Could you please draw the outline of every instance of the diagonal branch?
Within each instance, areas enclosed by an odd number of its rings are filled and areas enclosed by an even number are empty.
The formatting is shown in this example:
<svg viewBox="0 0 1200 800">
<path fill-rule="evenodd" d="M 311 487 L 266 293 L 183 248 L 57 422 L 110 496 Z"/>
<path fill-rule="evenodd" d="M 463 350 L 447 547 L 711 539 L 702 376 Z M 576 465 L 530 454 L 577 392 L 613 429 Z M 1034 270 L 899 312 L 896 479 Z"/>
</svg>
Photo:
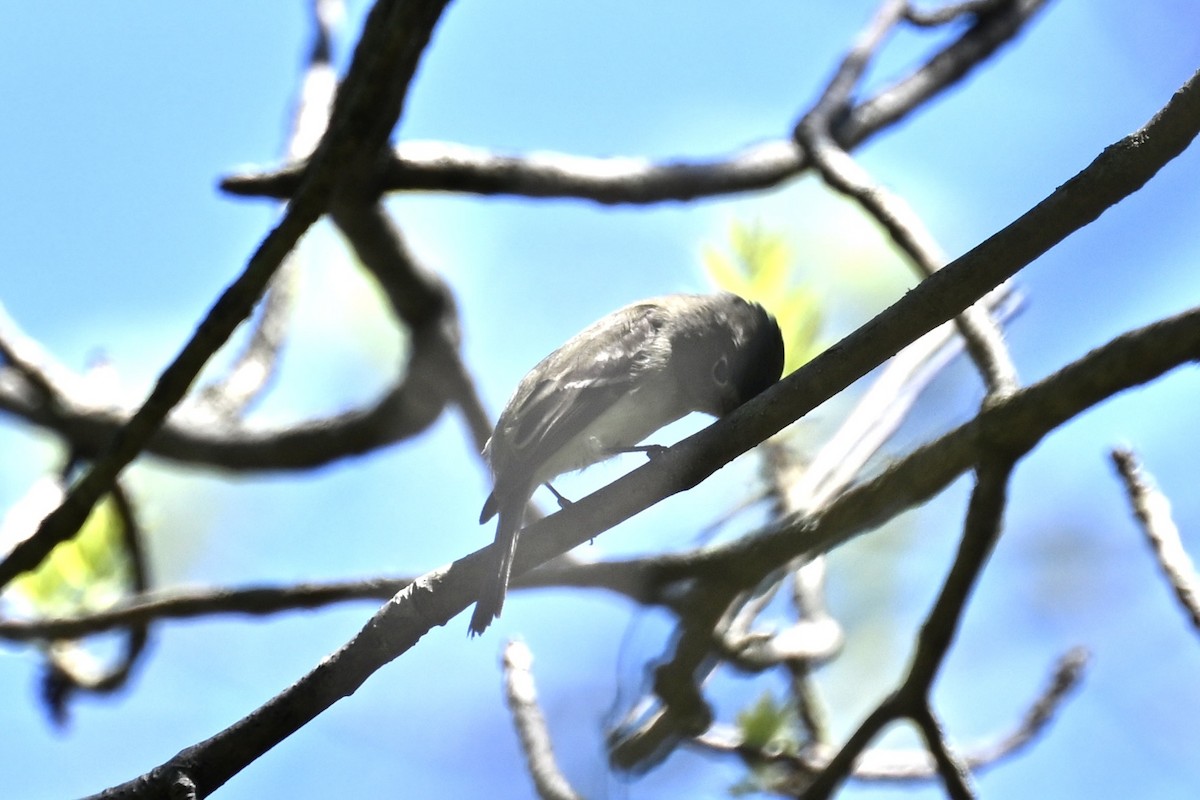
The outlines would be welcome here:
<svg viewBox="0 0 1200 800">
<path fill-rule="evenodd" d="M 200 405 L 211 409 L 224 419 L 235 420 L 269 387 L 276 374 L 294 303 L 299 263 L 297 254 L 293 252 L 280 267 L 268 286 L 246 344 L 226 373 L 202 388 L 197 395 Z M 336 89 L 336 76 L 331 62 L 333 47 L 333 17 L 328 0 L 314 0 L 311 7 L 314 34 L 307 66 L 302 78 L 290 135 L 285 150 L 287 160 L 292 161 L 311 157 L 327 127 Z"/>
<path fill-rule="evenodd" d="M 1153 478 L 1144 468 L 1135 454 L 1129 449 L 1115 449 L 1111 456 L 1123 482 L 1135 515 L 1153 551 L 1163 573 L 1192 624 L 1193 628 L 1200 632 L 1200 578 L 1191 559 L 1183 546 L 1178 528 L 1173 520 L 1169 501 L 1156 485 Z"/>
<path fill-rule="evenodd" d="M 1193 77 L 1141 131 L 1109 148 L 1088 167 L 1015 222 L 922 283 L 871 322 L 750 403 L 689 438 L 645 466 L 524 531 L 513 574 L 519 574 L 574 547 L 668 495 L 686 489 L 820 403 L 926 331 L 947 320 L 1115 202 L 1143 185 L 1158 169 L 1188 145 L 1200 126 L 1200 77 Z M 474 600 L 490 559 L 490 546 L 417 579 L 384 605 L 360 632 L 301 679 L 247 717 L 205 741 L 188 748 L 149 773 L 106 793 L 110 798 L 159 794 L 182 773 L 205 795 L 358 686 L 383 665 L 409 650 L 434 626 L 445 624 Z M 1033 446 L 1048 430 L 1120 389 L 1144 382 L 1189 359 L 1200 359 L 1200 312 L 1192 312 L 1125 336 L 1051 377 L 982 410 L 974 422 L 913 455 L 905 463 L 918 467 L 959 458 L 971 465 L 977 458 L 971 446 L 985 428 L 990 446 L 1009 454 Z M 880 503 L 895 505 L 878 487 L 911 495 L 933 488 L 912 472 L 900 475 L 894 467 L 856 500 L 874 502 L 874 508 L 841 513 L 865 526 L 879 520 Z M 762 537 L 748 544 L 756 557 L 796 547 L 794 529 L 788 543 Z M 812 548 L 830 544 L 828 535 L 814 537 Z M 834 521 L 827 511 L 817 523 Z M 795 552 L 773 563 L 785 563 Z"/>
</svg>

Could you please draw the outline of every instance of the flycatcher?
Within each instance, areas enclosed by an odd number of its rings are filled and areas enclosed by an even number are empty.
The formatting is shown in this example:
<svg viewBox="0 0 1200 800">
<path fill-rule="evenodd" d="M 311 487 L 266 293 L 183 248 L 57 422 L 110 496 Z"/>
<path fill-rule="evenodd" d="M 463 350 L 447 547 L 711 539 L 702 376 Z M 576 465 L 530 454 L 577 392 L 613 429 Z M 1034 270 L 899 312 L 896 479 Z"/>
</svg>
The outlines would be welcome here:
<svg viewBox="0 0 1200 800">
<path fill-rule="evenodd" d="M 597 321 L 538 363 L 522 380 L 502 412 L 483 453 L 494 474 L 494 488 L 481 511 L 480 524 L 499 514 L 494 548 L 495 569 L 476 606 L 470 625 L 471 635 L 481 634 L 501 612 L 526 506 L 537 487 L 566 472 L 580 469 L 632 448 L 658 429 L 694 411 L 721 417 L 778 381 L 784 365 L 784 346 L 779 326 L 763 307 L 729 293 L 715 295 L 671 295 L 631 304 Z"/>
</svg>

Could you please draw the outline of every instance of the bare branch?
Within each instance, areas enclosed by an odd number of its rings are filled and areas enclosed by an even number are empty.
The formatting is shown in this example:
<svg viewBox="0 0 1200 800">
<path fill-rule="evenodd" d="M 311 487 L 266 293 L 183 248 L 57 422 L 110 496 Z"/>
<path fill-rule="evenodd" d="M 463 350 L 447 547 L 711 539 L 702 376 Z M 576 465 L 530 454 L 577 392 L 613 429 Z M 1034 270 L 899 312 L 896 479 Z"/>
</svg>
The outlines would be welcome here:
<svg viewBox="0 0 1200 800">
<path fill-rule="evenodd" d="M 916 649 L 907 675 L 900 686 L 872 712 L 813 782 L 804 795 L 807 800 L 827 798 L 850 776 L 855 762 L 883 727 L 902 716 L 911 719 L 920 727 L 948 790 L 956 798 L 971 798 L 960 763 L 948 753 L 929 707 L 929 690 L 957 630 L 963 609 L 977 579 L 1000 534 L 1008 480 L 1015 462 L 1008 450 L 989 441 L 987 455 L 976 469 L 977 482 L 971 497 L 958 553 L 936 601 L 918 635 Z"/>
<path fill-rule="evenodd" d="M 275 375 L 294 301 L 298 256 L 293 252 L 280 267 L 269 285 L 245 346 L 225 375 L 202 388 L 198 394 L 199 405 L 212 409 L 224 419 L 236 419 L 268 386 Z M 314 35 L 307 68 L 304 72 L 294 115 L 292 131 L 285 148 L 286 160 L 293 161 L 311 157 L 327 127 L 336 89 L 336 77 L 331 63 L 332 47 L 332 15 L 319 1 L 312 4 Z"/>
<path fill-rule="evenodd" d="M 883 227 L 922 275 L 929 276 L 945 264 L 944 254 L 917 214 L 898 194 L 890 192 L 877 182 L 847 153 L 836 146 L 822 127 L 825 119 L 811 118 L 799 126 L 798 133 L 826 182 L 837 190 L 857 201 L 863 209 Z M 968 350 L 979 371 L 992 398 L 1011 392 L 1017 385 L 1017 374 L 999 328 L 989 316 L 982 302 L 966 309 L 955 321 L 966 342 Z"/>
<path fill-rule="evenodd" d="M 1076 648 L 1058 659 L 1048 684 L 1012 730 L 995 738 L 992 742 L 964 749 L 962 761 L 975 771 L 991 767 L 1024 748 L 1043 732 L 1070 693 L 1081 681 L 1088 657 L 1086 651 Z M 836 752 L 832 747 L 818 743 L 804 746 L 798 753 L 768 753 L 748 747 L 737 730 L 715 727 L 693 741 L 696 745 L 721 752 L 737 754 L 758 763 L 777 763 L 785 765 L 804 776 L 812 776 L 826 768 Z M 851 779 L 866 782 L 901 782 L 924 781 L 938 776 L 937 767 L 928 750 L 873 748 L 862 752 L 854 765 Z"/>
<path fill-rule="evenodd" d="M 568 550 L 666 496 L 689 487 L 807 411 L 928 330 L 950 318 L 1117 201 L 1137 189 L 1190 142 L 1200 125 L 1200 77 L 1193 77 L 1143 129 L 1114 146 L 1024 216 L 911 291 L 881 315 L 759 397 L 625 477 L 526 529 L 514 566 L 515 575 Z M 432 626 L 444 624 L 473 601 L 490 558 L 488 547 L 422 577 L 393 597 L 348 643 L 254 713 L 206 741 L 185 750 L 160 768 L 109 792 L 111 798 L 161 793 L 166 777 L 184 769 L 202 793 L 208 793 L 282 739 L 362 684 L 376 669 L 410 649 Z M 954 453 L 969 452 L 980 426 L 986 426 L 989 444 L 1011 454 L 1021 446 L 1032 446 L 1046 431 L 1122 387 L 1141 383 L 1184 361 L 1200 357 L 1200 312 L 1192 312 L 1125 336 L 1051 378 L 988 407 L 968 427 L 968 442 L 945 436 L 937 445 Z M 708 726 L 702 702 L 697 715 L 675 729 L 687 733 Z M 767 555 L 780 544 L 756 541 L 757 555 Z M 907 461 L 920 463 L 929 453 L 928 447 Z M 1044 393 L 1048 385 L 1055 390 L 1053 404 Z M 1005 440 L 1007 422 L 1015 431 Z M 1106 371 L 1089 372 L 1098 364 Z"/>
<path fill-rule="evenodd" d="M 41 406 L 52 404 L 59 391 L 58 384 L 65 382 L 62 370 L 55 369 L 36 342 L 17 329 L 1 305 L 0 307 L 0 359 L 19 379 L 20 383 L 12 387 L 11 392 L 26 394 L 31 392 L 35 396 L 28 401 Z M 60 373 L 58 381 L 49 374 L 51 369 Z"/>
<path fill-rule="evenodd" d="M 968 766 L 965 761 L 952 751 L 946 740 L 941 724 L 929 707 L 925 705 L 919 709 L 914 720 L 922 734 L 928 750 L 933 756 L 937 771 L 949 797 L 955 800 L 973 800 L 976 796 Z"/>
<path fill-rule="evenodd" d="M 575 792 L 559 769 L 555 759 L 547 725 L 538 702 L 536 688 L 531 669 L 533 660 L 532 654 L 526 645 L 517 639 L 509 642 L 504 651 L 505 694 L 538 797 L 544 800 L 579 800 L 580 796 Z"/>
<path fill-rule="evenodd" d="M 945 323 L 902 350 L 891 359 L 859 399 L 840 427 L 822 445 L 800 477 L 787 491 L 803 499 L 796 510 L 808 511 L 821 508 L 848 485 L 903 421 L 923 390 L 962 348 L 963 339 L 955 335 L 954 323 Z M 1006 319 L 1015 312 L 1018 301 L 1005 285 L 986 296 L 982 302 L 990 308 L 995 306 L 998 319 Z"/>
<path fill-rule="evenodd" d="M 386 191 L 425 190 L 532 197 L 574 197 L 606 204 L 643 204 L 690 200 L 772 188 L 798 175 L 810 166 L 806 156 L 791 138 L 756 143 L 730 155 L 708 159 L 655 162 L 632 157 L 597 158 L 551 153 L 507 155 L 457 144 L 430 142 L 402 142 L 382 169 L 379 186 Z M 849 150 L 910 114 L 933 96 L 958 82 L 1024 29 L 1046 0 L 1018 0 L 981 17 L 966 31 L 911 74 L 850 110 L 834 129 L 836 142 Z M 296 191 L 305 166 L 300 163 L 269 172 L 232 175 L 221 181 L 222 190 L 241 196 L 288 198 Z"/>
<path fill-rule="evenodd" d="M 1069 693 L 1074 690 L 1081 680 L 1089 658 L 1087 651 L 1082 648 L 1074 648 L 1059 659 L 1049 683 L 1014 730 L 991 745 L 980 747 L 967 753 L 965 759 L 973 769 L 990 765 L 1030 744 L 1045 728 L 1056 713 Z"/>
<path fill-rule="evenodd" d="M 826 123 L 849 108 L 855 88 L 864 74 L 871 59 L 904 16 L 907 6 L 906 0 L 883 0 L 868 26 L 862 31 L 841 62 L 814 107 L 808 113 L 804 119 L 819 118 Z M 801 139 L 797 129 L 796 139 Z"/>
<path fill-rule="evenodd" d="M 375 578 L 363 580 L 289 584 L 284 586 L 258 586 L 235 589 L 174 589 L 140 594 L 107 609 L 71 618 L 0 621 L 0 639 L 12 641 L 33 641 L 43 639 L 75 639 L 115 628 L 164 620 L 220 615 L 261 616 L 293 611 L 313 609 L 344 602 L 388 599 L 412 582 L 412 578 Z"/>
<path fill-rule="evenodd" d="M 926 10 L 918 9 L 909 4 L 904 13 L 905 20 L 915 25 L 923 27 L 934 27 L 943 25 L 965 15 L 976 15 L 995 12 L 1004 8 L 1012 0 L 964 0 L 964 1 Z"/>
<path fill-rule="evenodd" d="M 850 150 L 888 125 L 902 118 L 938 93 L 962 80 L 977 66 L 1025 30 L 1031 18 L 1046 5 L 1046 0 L 1012 0 L 1002 3 L 994 12 L 979 16 L 965 33 L 907 76 L 881 91 L 871 99 L 855 107 L 835 130 L 835 140 L 843 149 Z"/>
<path fill-rule="evenodd" d="M 406 378 L 389 386 L 379 398 L 360 409 L 275 427 L 226 423 L 207 413 L 194 413 L 188 407 L 177 408 L 146 444 L 145 452 L 167 459 L 236 472 L 307 469 L 382 447 L 421 432 L 429 423 L 427 407 L 440 402 L 427 387 Z M 10 373 L 0 367 L 0 407 L 60 435 L 74 447 L 89 454 L 101 450 L 132 416 L 134 410 L 96 404 L 81 381 L 52 382 L 57 394 L 49 405 L 34 399 L 19 380 L 9 380 Z M 448 366 L 438 368 L 452 384 L 468 378 L 453 373 Z M 482 413 L 477 409 L 470 416 L 473 431 Z M 447 358 L 457 359 L 457 354 L 445 354 Z"/>
<path fill-rule="evenodd" d="M 1191 559 L 1183 546 L 1179 531 L 1172 517 L 1170 502 L 1157 486 L 1152 476 L 1147 472 L 1134 452 L 1127 449 L 1114 449 L 1110 455 L 1122 479 L 1135 515 L 1154 553 L 1165 578 L 1171 586 L 1195 629 L 1200 632 L 1200 578 Z"/>
<path fill-rule="evenodd" d="M 451 291 L 438 276 L 421 265 L 409 250 L 399 229 L 389 217 L 380 201 L 372 197 L 343 192 L 331 210 L 334 222 L 350 242 L 364 267 L 377 279 L 384 290 L 398 319 L 413 330 L 420 329 L 438 341 L 436 349 L 444 357 L 425 362 L 425 369 L 418 374 L 410 367 L 406 382 L 420 386 L 438 387 L 437 396 L 456 403 L 462 411 L 474 442 L 474 455 L 480 456 L 491 433 L 491 420 L 484 407 L 476 385 L 459 355 L 460 334 L 457 310 Z"/>
<path fill-rule="evenodd" d="M 848 104 L 870 61 L 891 31 L 910 10 L 905 0 L 893 0 L 883 5 L 870 25 L 846 56 L 820 99 L 796 126 L 795 136 L 828 185 L 853 199 L 883 228 L 923 276 L 931 275 L 944 265 L 945 257 L 936 241 L 913 209 L 897 194 L 890 192 L 872 178 L 835 140 L 834 122 Z M 1016 371 L 997 326 L 988 316 L 982 305 L 975 305 L 960 314 L 956 322 L 966 341 L 969 352 L 984 379 L 990 399 L 1011 392 L 1017 385 Z"/>
<path fill-rule="evenodd" d="M 916 649 L 906 682 L 914 685 L 913 692 L 919 688 L 924 699 L 956 634 L 968 599 L 1001 533 L 1009 479 L 1018 453 L 1011 454 L 1004 446 L 991 442 L 986 423 L 983 428 L 985 440 L 981 445 L 989 451 L 976 467 L 976 483 L 969 505 L 962 539 L 951 570 L 944 582 L 941 591 L 918 636 Z"/>
<path fill-rule="evenodd" d="M 240 276 L 223 292 L 174 361 L 163 371 L 146 402 L 118 432 L 111 444 L 72 488 L 62 505 L 46 517 L 37 533 L 23 542 L 0 563 L 0 586 L 6 585 L 16 576 L 37 566 L 58 543 L 70 537 L 81 525 L 98 500 L 109 490 L 121 470 L 136 458 L 192 384 L 202 367 L 252 310 L 274 273 L 307 229 L 321 216 L 340 183 L 359 174 L 372 165 L 399 117 L 410 80 L 434 26 L 448 0 L 402 2 L 381 0 L 371 11 L 354 60 L 337 98 L 329 129 L 312 160 L 304 180 L 278 225 L 266 236 Z"/>
</svg>

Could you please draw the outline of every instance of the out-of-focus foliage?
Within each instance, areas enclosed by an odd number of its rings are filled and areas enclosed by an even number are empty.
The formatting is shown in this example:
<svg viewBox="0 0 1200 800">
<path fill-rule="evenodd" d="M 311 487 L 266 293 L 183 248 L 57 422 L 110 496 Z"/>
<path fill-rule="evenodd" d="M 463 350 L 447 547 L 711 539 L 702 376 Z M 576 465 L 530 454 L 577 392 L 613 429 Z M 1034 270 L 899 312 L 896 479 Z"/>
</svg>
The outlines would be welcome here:
<svg viewBox="0 0 1200 800">
<path fill-rule="evenodd" d="M 4 594 L 5 603 L 17 613 L 35 617 L 58 617 L 110 607 L 128 588 L 131 570 L 126 549 L 125 522 L 110 495 L 97 505 L 77 535 L 57 546 L 39 568 L 16 579 Z M 0 541 L 7 550 L 34 531 L 41 519 L 61 502 L 64 492 L 62 482 L 53 477 L 45 477 L 32 486 L 23 499 L 11 508 L 0 527 Z"/>
<path fill-rule="evenodd" d="M 819 351 L 818 338 L 823 318 L 822 306 L 815 292 L 808 286 L 797 281 L 794 252 L 785 236 L 760 224 L 735 221 L 729 227 L 727 249 L 706 245 L 701 252 L 705 270 L 711 281 L 718 287 L 762 304 L 776 317 L 784 334 L 786 357 L 784 375 L 789 374 L 812 358 Z"/>
</svg>

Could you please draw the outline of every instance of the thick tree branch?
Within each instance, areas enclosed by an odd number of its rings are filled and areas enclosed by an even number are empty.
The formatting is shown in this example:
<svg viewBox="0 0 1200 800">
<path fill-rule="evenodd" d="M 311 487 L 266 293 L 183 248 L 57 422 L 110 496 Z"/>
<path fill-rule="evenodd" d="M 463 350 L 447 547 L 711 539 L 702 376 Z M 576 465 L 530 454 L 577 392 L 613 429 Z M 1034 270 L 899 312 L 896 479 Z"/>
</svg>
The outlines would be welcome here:
<svg viewBox="0 0 1200 800">
<path fill-rule="evenodd" d="M 1194 76 L 1142 130 L 1106 150 L 1097 160 L 1012 224 L 930 278 L 862 328 L 741 409 L 687 439 L 647 465 L 524 531 L 513 574 L 519 574 L 572 548 L 665 497 L 688 488 L 834 394 L 916 338 L 956 314 L 1058 242 L 1146 182 L 1160 167 L 1185 148 L 1200 127 L 1200 91 Z M 159 794 L 183 770 L 204 795 L 341 698 L 355 691 L 376 669 L 407 651 L 433 626 L 445 624 L 474 600 L 490 559 L 490 546 L 422 577 L 388 601 L 355 637 L 305 676 L 242 721 L 184 751 L 146 775 L 106 793 L 110 798 Z M 936 446 L 955 454 L 965 450 L 967 465 L 979 460 L 971 446 L 986 428 L 989 449 L 1008 454 L 1030 448 L 1048 431 L 1085 408 L 1126 387 L 1144 382 L 1187 360 L 1200 358 L 1200 312 L 1193 312 L 1125 336 L 1051 378 L 984 409 L 963 435 L 945 437 Z M 899 488 L 922 483 L 922 477 L 891 471 L 881 481 L 893 496 Z M 783 549 L 780 542 L 761 538 L 748 547 Z M 928 459 L 928 447 L 906 461 Z M 874 499 L 880 511 L 878 487 L 863 500 Z M 858 515 L 863 526 L 881 519 Z"/>
</svg>

